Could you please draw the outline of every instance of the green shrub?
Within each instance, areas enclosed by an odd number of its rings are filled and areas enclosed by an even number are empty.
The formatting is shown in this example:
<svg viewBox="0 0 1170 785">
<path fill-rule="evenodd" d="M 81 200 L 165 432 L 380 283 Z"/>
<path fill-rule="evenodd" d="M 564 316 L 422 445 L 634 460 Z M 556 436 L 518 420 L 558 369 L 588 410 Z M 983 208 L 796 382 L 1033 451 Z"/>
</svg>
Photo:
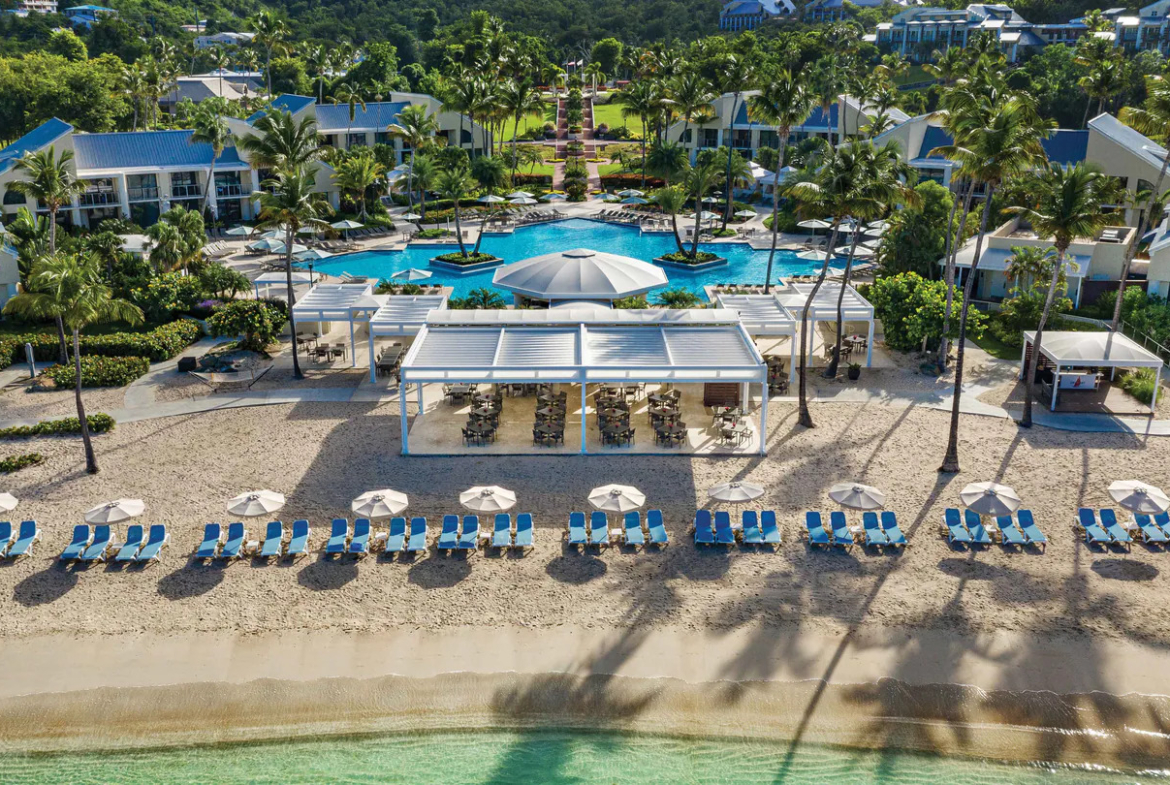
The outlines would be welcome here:
<svg viewBox="0 0 1170 785">
<path fill-rule="evenodd" d="M 239 345 L 241 349 L 262 352 L 274 342 L 287 320 L 286 316 L 266 301 L 238 300 L 221 305 L 207 320 L 212 337 L 227 337 L 244 336 Z"/>
<path fill-rule="evenodd" d="M 44 457 L 38 453 L 32 453 L 6 457 L 0 461 L 0 473 L 12 473 L 31 466 L 40 464 L 44 461 Z"/>
<path fill-rule="evenodd" d="M 490 254 L 481 252 L 477 254 L 469 251 L 465 257 L 457 251 L 456 252 L 443 254 L 434 258 L 440 261 L 462 265 L 467 265 L 494 260 L 498 258 Z"/>
<path fill-rule="evenodd" d="M 0 429 L 0 439 L 14 439 L 31 438 L 37 436 L 50 436 L 72 434 L 79 434 L 81 431 L 79 419 L 75 417 L 52 420 L 42 421 L 32 426 L 17 426 Z M 115 420 L 107 414 L 99 413 L 87 416 L 90 433 L 104 433 L 113 430 L 115 426 Z"/>
<path fill-rule="evenodd" d="M 228 300 L 249 289 L 251 285 L 247 277 L 242 273 L 219 262 L 206 262 L 199 272 L 197 278 L 205 294 L 215 299 Z"/>
<path fill-rule="evenodd" d="M 875 308 L 875 316 L 882 321 L 886 345 L 893 349 L 906 352 L 918 350 L 925 344 L 927 348 L 937 345 L 941 337 L 945 305 L 946 282 L 926 280 L 915 272 L 906 272 L 894 276 L 877 278 L 868 295 Z M 980 337 L 986 318 L 978 309 L 970 308 L 968 318 L 968 335 L 973 339 Z M 962 290 L 956 285 L 953 292 L 953 312 L 958 314 L 962 304 Z M 958 331 L 958 317 L 950 320 L 951 338 L 956 338 Z"/>
<path fill-rule="evenodd" d="M 144 357 L 95 357 L 82 355 L 81 359 L 82 377 L 82 388 L 126 386 L 149 371 L 149 360 Z M 73 387 L 76 383 L 74 363 L 52 366 L 44 373 L 60 387 Z"/>
<path fill-rule="evenodd" d="M 711 261 L 718 258 L 716 254 L 708 252 L 700 251 L 693 257 L 689 255 L 689 252 L 680 252 L 676 251 L 665 254 L 660 258 L 667 261 L 686 264 L 697 264 Z"/>
<path fill-rule="evenodd" d="M 435 239 L 453 236 L 454 232 L 446 229 L 433 228 L 435 229 L 427 229 L 417 232 L 414 236 L 415 239 Z"/>
<path fill-rule="evenodd" d="M 141 308 L 149 320 L 156 321 L 173 318 L 178 314 L 187 312 L 203 299 L 204 286 L 198 278 L 177 273 L 168 273 L 151 278 L 145 287 L 133 289 L 129 298 Z"/>
<path fill-rule="evenodd" d="M 124 357 L 131 356 L 145 357 L 152 362 L 167 360 L 177 355 L 202 336 L 202 329 L 198 322 L 186 319 L 180 319 L 146 332 L 116 333 L 101 335 L 81 335 L 80 342 L 83 357 L 90 356 Z M 8 367 L 15 361 L 24 359 L 24 343 L 32 344 L 35 359 L 44 362 L 52 362 L 58 359 L 59 345 L 57 335 L 50 333 L 8 336 L 0 340 L 0 369 Z"/>
<path fill-rule="evenodd" d="M 1148 405 L 1152 402 L 1155 391 L 1155 371 L 1149 367 L 1121 373 L 1119 383 L 1122 389 L 1141 402 Z"/>
</svg>

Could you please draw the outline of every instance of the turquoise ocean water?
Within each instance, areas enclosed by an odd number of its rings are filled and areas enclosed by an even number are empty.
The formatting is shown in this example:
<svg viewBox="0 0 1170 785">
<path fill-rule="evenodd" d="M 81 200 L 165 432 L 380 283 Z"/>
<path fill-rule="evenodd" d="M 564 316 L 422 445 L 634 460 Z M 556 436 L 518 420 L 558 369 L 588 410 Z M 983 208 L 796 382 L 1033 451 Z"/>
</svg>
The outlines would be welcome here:
<svg viewBox="0 0 1170 785">
<path fill-rule="evenodd" d="M 228 745 L 149 751 L 0 757 L 0 781 L 9 785 L 20 783 L 261 783 L 421 783 L 439 785 L 647 785 L 651 783 L 745 785 L 784 783 L 790 785 L 884 783 L 891 785 L 979 785 L 997 783 L 1016 785 L 1109 785 L 1166 780 L 1150 775 L 1066 767 L 1041 767 L 890 752 L 861 751 L 805 744 L 790 755 L 786 742 L 712 741 L 603 733 L 485 731 L 481 732 L 396 735 L 289 742 Z"/>
</svg>

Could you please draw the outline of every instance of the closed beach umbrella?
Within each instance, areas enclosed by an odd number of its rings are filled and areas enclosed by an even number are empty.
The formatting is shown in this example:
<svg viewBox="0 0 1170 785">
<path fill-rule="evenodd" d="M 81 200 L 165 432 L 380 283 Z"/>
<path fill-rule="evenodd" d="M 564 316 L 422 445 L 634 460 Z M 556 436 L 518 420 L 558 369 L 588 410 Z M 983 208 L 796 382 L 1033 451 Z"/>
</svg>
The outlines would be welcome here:
<svg viewBox="0 0 1170 785">
<path fill-rule="evenodd" d="M 517 500 L 514 492 L 499 486 L 474 486 L 460 494 L 460 503 L 466 508 L 480 512 L 497 512 L 509 509 L 515 505 Z"/>
<path fill-rule="evenodd" d="M 608 512 L 618 512 L 622 513 L 633 510 L 645 504 L 645 495 L 633 486 L 611 484 L 595 488 L 589 493 L 588 500 L 597 509 Z"/>
<path fill-rule="evenodd" d="M 408 497 L 403 493 L 388 489 L 367 491 L 352 501 L 351 508 L 355 515 L 372 519 L 388 517 L 403 511 L 408 505 Z"/>
<path fill-rule="evenodd" d="M 18 500 L 12 494 L 4 492 L 5 493 L 0 493 L 0 510 L 7 511 L 5 512 L 15 509 L 18 504 Z"/>
<path fill-rule="evenodd" d="M 812 219 L 798 222 L 797 226 L 801 228 L 813 230 L 820 229 L 827 229 L 831 227 L 832 223 L 819 219 Z"/>
<path fill-rule="evenodd" d="M 636 189 L 628 189 L 618 192 L 618 196 L 625 197 L 639 197 L 644 196 L 644 192 Z"/>
<path fill-rule="evenodd" d="M 1114 482 L 1109 486 L 1108 491 L 1112 499 L 1126 509 L 1141 514 L 1155 514 L 1163 512 L 1170 508 L 1170 498 L 1160 489 L 1135 480 L 1124 480 Z"/>
<path fill-rule="evenodd" d="M 833 485 L 830 489 L 829 495 L 832 500 L 843 506 L 855 509 L 872 510 L 880 508 L 884 506 L 886 498 L 885 494 L 875 487 L 855 482 L 844 482 Z"/>
<path fill-rule="evenodd" d="M 765 489 L 760 485 L 751 482 L 733 481 L 715 485 L 708 489 L 708 497 L 714 500 L 735 503 L 741 503 L 753 500 L 763 495 Z"/>
<path fill-rule="evenodd" d="M 970 484 L 963 488 L 960 494 L 961 501 L 967 508 L 980 515 L 997 516 L 1008 515 L 1015 511 L 1021 504 L 1021 499 L 1011 487 L 993 482 L 980 482 Z"/>
<path fill-rule="evenodd" d="M 139 499 L 118 499 L 95 507 L 85 513 L 85 521 L 90 524 L 112 524 L 121 522 L 140 515 L 145 511 L 145 503 Z"/>
<path fill-rule="evenodd" d="M 268 490 L 259 490 L 242 494 L 229 501 L 227 511 L 234 515 L 242 517 L 255 517 L 267 515 L 278 510 L 285 505 L 285 495 Z"/>
<path fill-rule="evenodd" d="M 393 273 L 390 277 L 393 279 L 412 281 L 425 279 L 431 277 L 432 273 L 428 271 L 416 268 L 410 268 Z"/>
<path fill-rule="evenodd" d="M 508 194 L 505 198 L 512 199 L 529 199 L 533 198 L 534 194 L 525 191 L 519 190 Z"/>
<path fill-rule="evenodd" d="M 255 233 L 255 229 L 249 226 L 239 225 L 225 231 L 226 236 L 241 237 L 248 237 Z"/>
</svg>

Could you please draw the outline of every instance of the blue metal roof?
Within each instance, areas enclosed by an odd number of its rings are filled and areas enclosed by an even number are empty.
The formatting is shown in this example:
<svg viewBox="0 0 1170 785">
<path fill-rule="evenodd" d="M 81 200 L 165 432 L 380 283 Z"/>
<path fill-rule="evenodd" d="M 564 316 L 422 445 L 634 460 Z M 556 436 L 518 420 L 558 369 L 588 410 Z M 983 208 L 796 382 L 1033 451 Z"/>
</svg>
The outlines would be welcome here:
<svg viewBox="0 0 1170 785">
<path fill-rule="evenodd" d="M 292 94 L 282 94 L 276 98 L 265 108 L 254 113 L 246 119 L 247 123 L 252 124 L 265 115 L 269 109 L 275 109 L 295 114 L 316 102 L 314 98 Z"/>
<path fill-rule="evenodd" d="M 799 126 L 803 127 L 821 128 L 830 127 L 836 130 L 838 123 L 838 103 L 832 103 L 830 108 L 828 125 L 826 124 L 824 114 L 820 106 L 816 107 L 812 112 Z M 746 101 L 742 101 L 739 108 L 734 125 L 738 126 L 749 125 L 748 118 L 749 114 Z M 752 121 L 751 126 L 766 126 L 768 124 Z"/>
<path fill-rule="evenodd" d="M 1055 130 L 1049 138 L 1042 140 L 1042 145 L 1050 162 L 1064 166 L 1076 164 L 1085 160 L 1089 135 L 1089 130 Z"/>
<path fill-rule="evenodd" d="M 319 105 L 316 110 L 318 127 L 323 130 L 337 130 L 349 128 L 367 129 L 372 128 L 384 130 L 390 125 L 398 121 L 398 116 L 403 109 L 409 106 L 409 102 L 387 102 L 375 103 L 369 102 L 364 111 L 360 104 L 356 105 L 354 119 L 351 124 L 349 117 L 349 103 L 329 104 Z"/>
<path fill-rule="evenodd" d="M 919 158 L 934 160 L 945 160 L 945 156 L 938 154 L 931 155 L 930 151 L 938 147 L 953 145 L 953 137 L 942 128 L 938 126 L 928 126 L 925 131 L 922 143 L 919 152 Z"/>
<path fill-rule="evenodd" d="M 171 130 L 94 134 L 74 134 L 73 139 L 77 169 L 82 170 L 96 170 L 177 167 L 205 167 L 210 165 L 213 155 L 212 147 L 205 143 L 191 143 L 192 130 Z M 217 161 L 217 166 L 243 165 L 235 146 L 224 149 Z"/>
<path fill-rule="evenodd" d="M 73 126 L 56 118 L 52 118 L 15 141 L 0 151 L 0 173 L 7 171 L 27 152 L 37 152 L 73 130 Z"/>
</svg>

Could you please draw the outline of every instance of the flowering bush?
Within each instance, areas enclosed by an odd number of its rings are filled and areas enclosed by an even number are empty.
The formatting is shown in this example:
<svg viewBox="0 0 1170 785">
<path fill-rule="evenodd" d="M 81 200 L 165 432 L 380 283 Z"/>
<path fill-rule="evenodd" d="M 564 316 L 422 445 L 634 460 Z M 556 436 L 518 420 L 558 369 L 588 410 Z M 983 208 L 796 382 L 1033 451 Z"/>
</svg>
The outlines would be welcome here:
<svg viewBox="0 0 1170 785">
<path fill-rule="evenodd" d="M 144 357 L 91 357 L 81 356 L 82 387 L 100 387 L 123 386 L 129 384 L 149 371 L 149 361 Z M 73 363 L 51 366 L 44 374 L 50 378 L 60 387 L 73 387 L 76 383 L 75 367 Z"/>
<path fill-rule="evenodd" d="M 216 337 L 227 336 L 244 336 L 240 342 L 240 348 L 262 352 L 273 343 L 286 321 L 286 316 L 267 302 L 251 300 L 239 300 L 227 303 L 219 307 L 207 320 L 212 335 Z"/>
</svg>

